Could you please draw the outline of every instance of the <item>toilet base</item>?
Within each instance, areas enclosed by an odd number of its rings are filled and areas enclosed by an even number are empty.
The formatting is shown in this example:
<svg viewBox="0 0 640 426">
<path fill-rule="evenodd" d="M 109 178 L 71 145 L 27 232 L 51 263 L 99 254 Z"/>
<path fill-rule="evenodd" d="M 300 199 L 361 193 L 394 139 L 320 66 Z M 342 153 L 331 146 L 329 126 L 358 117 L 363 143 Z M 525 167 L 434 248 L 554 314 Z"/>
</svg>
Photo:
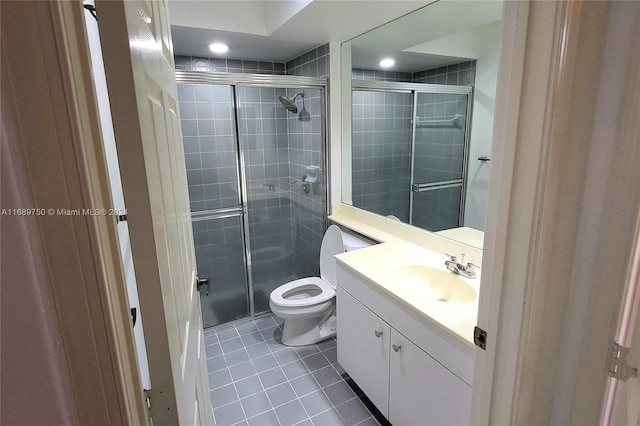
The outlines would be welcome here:
<svg viewBox="0 0 640 426">
<path fill-rule="evenodd" d="M 284 345 L 291 346 L 299 346 L 313 344 L 335 336 L 337 328 L 337 321 L 335 313 L 320 326 L 318 322 L 323 317 L 301 318 L 293 318 L 285 319 L 281 341 Z"/>
</svg>

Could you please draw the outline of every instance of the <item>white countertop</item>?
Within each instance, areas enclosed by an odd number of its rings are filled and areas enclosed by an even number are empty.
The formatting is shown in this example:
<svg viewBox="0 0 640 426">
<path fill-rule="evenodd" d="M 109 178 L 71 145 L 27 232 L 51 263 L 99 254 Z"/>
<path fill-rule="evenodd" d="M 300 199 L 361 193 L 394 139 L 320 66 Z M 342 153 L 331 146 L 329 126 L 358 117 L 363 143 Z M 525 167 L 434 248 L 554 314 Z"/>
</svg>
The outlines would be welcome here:
<svg viewBox="0 0 640 426">
<path fill-rule="evenodd" d="M 484 237 L 484 232 L 472 228 L 466 227 L 460 227 L 434 232 L 437 234 L 448 238 L 453 239 L 477 248 L 479 249 L 483 249 Z"/>
<path fill-rule="evenodd" d="M 473 339 L 474 327 L 477 322 L 478 300 L 480 277 L 480 270 L 477 271 L 477 277 L 472 279 L 456 276 L 468 283 L 475 291 L 476 297 L 468 303 L 448 303 L 424 296 L 424 292 L 418 292 L 399 284 L 397 268 L 413 265 L 422 265 L 453 274 L 447 270 L 444 263 L 448 259 L 442 254 L 394 237 L 390 241 L 336 256 L 338 262 L 356 273 L 373 285 L 379 287 L 417 313 L 431 319 L 434 323 L 469 345 L 473 345 Z"/>
<path fill-rule="evenodd" d="M 464 253 L 468 261 L 478 265 L 482 265 L 482 250 L 476 246 L 469 245 L 450 238 L 446 235 L 441 235 L 412 226 L 405 223 L 396 222 L 382 216 L 343 204 L 332 206 L 332 213 L 328 218 L 333 222 L 343 226 L 372 239 L 379 242 L 407 242 L 442 254 L 446 253 L 459 257 Z M 474 233 L 473 238 L 477 237 Z"/>
</svg>

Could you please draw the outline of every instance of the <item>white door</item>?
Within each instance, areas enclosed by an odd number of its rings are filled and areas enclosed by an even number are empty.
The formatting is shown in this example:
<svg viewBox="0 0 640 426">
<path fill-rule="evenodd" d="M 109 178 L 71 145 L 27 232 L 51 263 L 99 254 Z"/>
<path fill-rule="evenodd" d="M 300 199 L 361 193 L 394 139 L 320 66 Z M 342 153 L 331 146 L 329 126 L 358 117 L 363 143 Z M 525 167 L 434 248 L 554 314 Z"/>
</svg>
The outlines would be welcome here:
<svg viewBox="0 0 640 426">
<path fill-rule="evenodd" d="M 209 398 L 201 312 L 196 286 L 195 256 L 188 199 L 186 173 L 177 100 L 177 89 L 174 76 L 174 65 L 166 1 L 130 0 L 98 1 L 96 5 L 115 134 L 131 238 L 131 251 L 134 262 L 151 378 L 150 404 L 153 424 L 191 425 L 214 424 Z"/>
<path fill-rule="evenodd" d="M 106 79 L 99 36 L 97 18 L 86 8 L 84 14 L 91 58 L 93 75 L 99 113 L 102 138 L 107 162 L 107 171 L 109 176 L 112 205 L 117 212 L 125 211 L 124 198 L 113 130 Z M 127 290 L 129 305 L 132 310 L 133 329 L 139 370 L 143 388 L 150 389 L 150 382 L 146 348 L 142 326 L 142 320 L 139 310 L 138 291 L 136 281 L 127 221 L 118 221 L 117 228 L 121 258 Z M 94 0 L 85 0 L 84 4 L 96 5 Z"/>
</svg>

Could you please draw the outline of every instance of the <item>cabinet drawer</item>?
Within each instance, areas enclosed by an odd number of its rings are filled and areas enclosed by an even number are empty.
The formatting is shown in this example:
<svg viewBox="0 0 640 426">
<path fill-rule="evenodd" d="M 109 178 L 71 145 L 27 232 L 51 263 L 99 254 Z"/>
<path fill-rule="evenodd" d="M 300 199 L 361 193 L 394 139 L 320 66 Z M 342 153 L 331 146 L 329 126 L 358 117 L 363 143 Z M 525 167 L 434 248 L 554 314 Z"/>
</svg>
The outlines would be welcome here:
<svg viewBox="0 0 640 426">
<path fill-rule="evenodd" d="M 391 336 L 390 326 L 367 308 L 343 290 L 338 287 L 337 292 L 337 311 L 338 323 L 337 344 L 338 361 L 341 365 L 382 413 L 387 417 L 389 400 L 388 396 L 389 388 L 389 344 Z"/>
<path fill-rule="evenodd" d="M 391 340 L 390 364 L 389 419 L 394 426 L 437 425 L 460 425 L 469 424 L 471 397 L 471 387 L 445 368 L 430 356 L 397 331 L 392 329 Z"/>
</svg>

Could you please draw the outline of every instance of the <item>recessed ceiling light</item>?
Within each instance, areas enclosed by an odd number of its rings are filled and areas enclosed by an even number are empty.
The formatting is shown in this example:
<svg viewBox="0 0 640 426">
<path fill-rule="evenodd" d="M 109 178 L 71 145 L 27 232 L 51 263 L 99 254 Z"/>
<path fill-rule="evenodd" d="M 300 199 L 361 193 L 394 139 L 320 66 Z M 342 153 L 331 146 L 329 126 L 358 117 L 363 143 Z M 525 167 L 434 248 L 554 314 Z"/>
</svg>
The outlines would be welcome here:
<svg viewBox="0 0 640 426">
<path fill-rule="evenodd" d="M 226 44 L 220 43 L 213 43 L 208 46 L 210 50 L 214 53 L 223 54 L 221 53 L 226 53 L 229 49 L 229 48 Z"/>
<path fill-rule="evenodd" d="M 395 60 L 390 58 L 385 58 L 380 61 L 379 64 L 382 68 L 389 68 L 395 65 Z"/>
</svg>

